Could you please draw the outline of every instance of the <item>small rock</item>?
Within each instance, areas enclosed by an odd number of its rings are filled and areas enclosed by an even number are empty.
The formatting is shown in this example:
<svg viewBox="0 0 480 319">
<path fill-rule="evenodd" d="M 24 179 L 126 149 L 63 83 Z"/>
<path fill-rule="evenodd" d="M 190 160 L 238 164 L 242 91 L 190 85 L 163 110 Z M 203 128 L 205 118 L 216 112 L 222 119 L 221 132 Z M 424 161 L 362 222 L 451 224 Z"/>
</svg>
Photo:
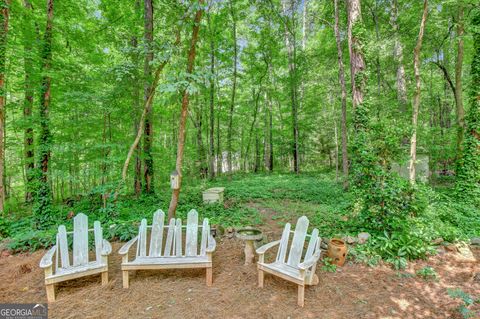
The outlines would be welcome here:
<svg viewBox="0 0 480 319">
<path fill-rule="evenodd" d="M 473 280 L 475 281 L 473 282 L 480 283 L 480 272 L 475 274 Z"/>
<path fill-rule="evenodd" d="M 471 238 L 470 243 L 472 245 L 480 245 L 480 237 L 473 237 L 475 238 Z"/>
<path fill-rule="evenodd" d="M 154 307 L 150 306 L 148 307 L 144 310 L 148 311 L 152 309 Z"/>
<path fill-rule="evenodd" d="M 476 260 L 476 259 L 472 252 L 468 246 L 469 245 L 464 245 L 457 247 L 459 254 L 458 258 L 462 260 L 463 261 L 475 262 Z"/>
<path fill-rule="evenodd" d="M 350 236 L 346 236 L 342 238 L 344 242 L 345 241 L 348 244 L 353 244 L 357 242 L 357 238 L 355 237 Z"/>
<path fill-rule="evenodd" d="M 363 244 L 367 242 L 367 240 L 371 237 L 369 233 L 365 232 L 360 232 L 362 233 L 359 233 L 357 237 L 358 237 L 358 242 L 359 244 Z"/>
<path fill-rule="evenodd" d="M 450 243 L 444 246 L 447 251 L 452 252 L 457 252 L 458 250 L 458 248 L 453 244 Z"/>
<path fill-rule="evenodd" d="M 439 237 L 432 241 L 432 244 L 437 245 L 439 245 L 444 242 L 444 239 L 441 237 Z"/>
</svg>

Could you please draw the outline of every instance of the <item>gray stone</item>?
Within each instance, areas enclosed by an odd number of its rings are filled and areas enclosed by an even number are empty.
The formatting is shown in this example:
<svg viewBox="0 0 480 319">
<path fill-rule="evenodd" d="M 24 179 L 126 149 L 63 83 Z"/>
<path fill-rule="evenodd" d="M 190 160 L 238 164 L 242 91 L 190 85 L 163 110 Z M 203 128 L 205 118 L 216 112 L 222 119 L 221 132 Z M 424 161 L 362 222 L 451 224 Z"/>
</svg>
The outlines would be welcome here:
<svg viewBox="0 0 480 319">
<path fill-rule="evenodd" d="M 471 237 L 470 244 L 473 245 L 480 245 L 480 237 L 473 237 L 472 239 Z"/>
<path fill-rule="evenodd" d="M 357 238 L 352 236 L 346 236 L 342 238 L 344 242 L 345 241 L 347 244 L 351 244 L 350 245 L 355 243 L 357 242 Z"/>
<path fill-rule="evenodd" d="M 369 233 L 365 232 L 360 232 L 362 233 L 359 233 L 357 237 L 358 237 L 358 242 L 359 244 L 363 244 L 367 242 L 367 240 L 371 237 Z"/>
</svg>

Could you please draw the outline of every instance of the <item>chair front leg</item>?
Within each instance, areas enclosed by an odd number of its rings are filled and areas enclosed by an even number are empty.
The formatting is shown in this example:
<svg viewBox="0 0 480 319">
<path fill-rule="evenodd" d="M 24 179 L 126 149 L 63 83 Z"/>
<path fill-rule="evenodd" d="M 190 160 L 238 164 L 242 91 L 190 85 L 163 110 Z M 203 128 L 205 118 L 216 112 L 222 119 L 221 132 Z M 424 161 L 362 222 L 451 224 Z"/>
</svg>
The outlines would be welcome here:
<svg viewBox="0 0 480 319">
<path fill-rule="evenodd" d="M 47 301 L 50 302 L 54 302 L 55 300 L 55 289 L 54 284 L 47 284 L 46 282 L 46 289 Z M 45 278 L 46 278 L 52 275 L 53 267 L 54 266 L 49 266 L 51 267 L 45 268 Z"/>
<path fill-rule="evenodd" d="M 123 288 L 127 289 L 128 287 L 129 289 L 129 274 L 128 270 L 122 270 Z M 127 263 L 128 261 L 128 253 L 126 253 L 122 258 L 122 263 Z"/>
</svg>

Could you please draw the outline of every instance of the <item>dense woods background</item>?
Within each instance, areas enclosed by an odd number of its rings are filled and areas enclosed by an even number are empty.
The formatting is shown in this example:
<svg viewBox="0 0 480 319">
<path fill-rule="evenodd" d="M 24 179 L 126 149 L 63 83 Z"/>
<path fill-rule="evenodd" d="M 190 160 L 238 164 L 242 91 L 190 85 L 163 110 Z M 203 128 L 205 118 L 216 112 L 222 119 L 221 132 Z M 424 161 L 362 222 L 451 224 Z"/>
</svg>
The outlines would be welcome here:
<svg viewBox="0 0 480 319">
<path fill-rule="evenodd" d="M 102 0 L 61 1 L 3 0 L 0 43 L 1 179 L 2 236 L 12 236 L 15 221 L 31 217 L 18 228 L 48 229 L 65 218 L 76 202 L 108 219 L 116 216 L 133 201 L 144 209 L 157 205 L 167 209 L 170 195 L 169 176 L 173 169 L 179 171 L 183 181 L 182 193 L 173 192 L 169 213 L 174 214 L 179 196 L 186 204 L 199 203 L 186 188 L 195 186 L 196 197 L 205 184 L 230 182 L 245 173 L 270 174 L 327 172 L 333 187 L 343 188 L 349 203 L 336 212 L 353 211 L 355 223 L 340 231 L 364 229 L 387 234 L 400 230 L 412 233 L 407 219 L 421 216 L 434 198 L 448 207 L 430 211 L 437 217 L 442 214 L 459 216 L 449 227 L 471 224 L 468 230 L 446 232 L 456 236 L 478 234 L 478 207 L 480 195 L 480 115 L 479 104 L 480 70 L 480 10 L 476 1 L 344 0 L 322 1 L 300 0 L 114 1 Z M 429 156 L 427 182 L 416 183 L 415 165 L 417 154 Z M 400 177 L 393 167 L 408 167 L 408 174 Z M 326 187 L 315 183 L 304 187 Z"/>
</svg>

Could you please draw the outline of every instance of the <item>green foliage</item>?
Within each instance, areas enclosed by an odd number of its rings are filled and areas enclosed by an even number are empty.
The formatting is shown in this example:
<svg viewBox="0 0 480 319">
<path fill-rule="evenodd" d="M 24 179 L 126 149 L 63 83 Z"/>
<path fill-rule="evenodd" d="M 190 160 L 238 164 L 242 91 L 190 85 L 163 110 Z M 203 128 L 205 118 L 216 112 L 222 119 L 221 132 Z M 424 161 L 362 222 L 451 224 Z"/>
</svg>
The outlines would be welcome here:
<svg viewBox="0 0 480 319">
<path fill-rule="evenodd" d="M 462 290 L 458 288 L 457 289 L 453 289 L 449 288 L 447 291 L 448 295 L 452 298 L 456 299 L 460 299 L 463 303 L 458 308 L 458 310 L 463 317 L 465 319 L 472 318 L 474 318 L 479 314 L 469 309 L 469 307 L 476 303 L 480 303 L 480 299 L 475 299 L 475 297 L 466 293 Z"/>
<path fill-rule="evenodd" d="M 436 272 L 435 269 L 429 266 L 426 266 L 421 269 L 417 271 L 416 270 L 416 275 L 426 280 L 435 280 L 439 277 L 438 276 Z"/>
<path fill-rule="evenodd" d="M 322 265 L 321 269 L 326 272 L 336 272 L 338 266 L 332 263 L 333 259 L 329 257 L 323 257 L 322 260 Z"/>
<path fill-rule="evenodd" d="M 462 156 L 457 164 L 458 172 L 458 176 L 456 184 L 456 191 L 459 198 L 466 201 L 479 205 L 480 203 L 480 10 L 477 6 L 472 12 L 472 26 L 474 53 L 471 66 L 471 79 L 469 99 L 470 103 L 470 107 L 467 112 L 465 120 L 466 124 L 466 131 L 464 141 Z"/>
</svg>

